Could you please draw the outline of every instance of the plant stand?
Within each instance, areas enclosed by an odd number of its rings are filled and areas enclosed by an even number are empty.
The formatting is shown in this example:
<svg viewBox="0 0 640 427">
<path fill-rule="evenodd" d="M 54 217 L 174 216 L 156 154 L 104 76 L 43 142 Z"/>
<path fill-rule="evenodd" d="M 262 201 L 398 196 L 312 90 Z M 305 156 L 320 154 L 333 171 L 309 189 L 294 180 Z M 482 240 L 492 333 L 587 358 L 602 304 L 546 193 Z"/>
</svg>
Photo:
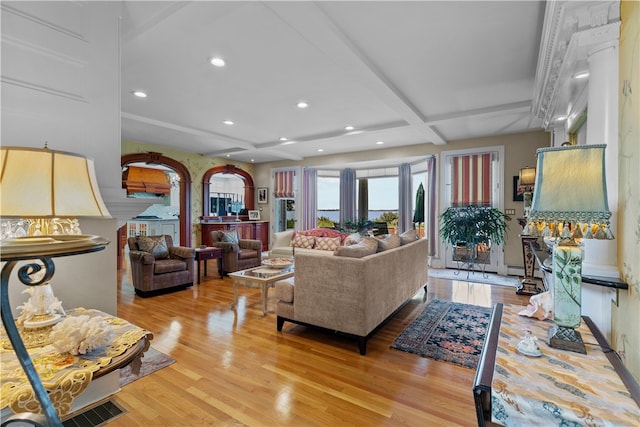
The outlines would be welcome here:
<svg viewBox="0 0 640 427">
<path fill-rule="evenodd" d="M 474 268 L 476 264 L 481 264 L 481 272 L 484 278 L 488 278 L 488 275 L 485 271 L 490 252 L 491 252 L 490 247 L 486 250 L 478 251 L 477 245 L 472 247 L 466 246 L 455 246 L 454 251 L 453 260 L 457 262 L 457 270 L 454 274 L 459 274 L 461 270 L 466 269 L 467 273 L 467 280 L 469 277 L 469 272 L 475 273 L 476 269 Z"/>
</svg>

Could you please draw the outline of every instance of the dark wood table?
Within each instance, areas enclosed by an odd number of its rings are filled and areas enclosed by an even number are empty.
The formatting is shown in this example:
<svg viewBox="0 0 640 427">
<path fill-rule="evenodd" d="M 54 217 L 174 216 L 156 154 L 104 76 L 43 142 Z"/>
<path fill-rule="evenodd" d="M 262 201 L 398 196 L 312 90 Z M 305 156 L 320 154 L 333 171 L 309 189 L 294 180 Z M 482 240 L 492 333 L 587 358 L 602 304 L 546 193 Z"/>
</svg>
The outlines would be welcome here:
<svg viewBox="0 0 640 427">
<path fill-rule="evenodd" d="M 223 276 L 223 249 L 214 247 L 207 247 L 205 248 L 195 248 L 195 258 L 197 265 L 197 283 L 200 284 L 200 278 L 201 272 L 200 268 L 201 260 L 204 264 L 204 276 L 207 277 L 207 261 L 211 259 L 218 259 L 218 272 L 221 279 Z"/>
</svg>

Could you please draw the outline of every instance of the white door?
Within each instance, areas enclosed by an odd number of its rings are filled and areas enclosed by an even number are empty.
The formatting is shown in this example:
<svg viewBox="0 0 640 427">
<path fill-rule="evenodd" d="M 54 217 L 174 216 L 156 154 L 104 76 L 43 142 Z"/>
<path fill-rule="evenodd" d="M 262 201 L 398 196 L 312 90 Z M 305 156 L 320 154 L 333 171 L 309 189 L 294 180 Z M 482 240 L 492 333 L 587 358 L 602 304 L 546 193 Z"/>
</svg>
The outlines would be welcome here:
<svg viewBox="0 0 640 427">
<path fill-rule="evenodd" d="M 444 187 L 441 203 L 442 211 L 451 206 L 480 205 L 502 209 L 503 205 L 502 195 L 503 191 L 503 162 L 504 152 L 503 147 L 487 147 L 482 149 L 472 150 L 460 150 L 443 152 L 442 159 L 442 180 Z M 471 268 L 477 271 L 489 271 L 504 274 L 506 270 L 502 246 L 492 245 L 490 252 L 480 254 L 471 266 L 464 261 L 464 256 L 455 255 L 454 248 L 445 245 L 443 248 L 444 252 L 445 266 L 449 268 Z"/>
</svg>

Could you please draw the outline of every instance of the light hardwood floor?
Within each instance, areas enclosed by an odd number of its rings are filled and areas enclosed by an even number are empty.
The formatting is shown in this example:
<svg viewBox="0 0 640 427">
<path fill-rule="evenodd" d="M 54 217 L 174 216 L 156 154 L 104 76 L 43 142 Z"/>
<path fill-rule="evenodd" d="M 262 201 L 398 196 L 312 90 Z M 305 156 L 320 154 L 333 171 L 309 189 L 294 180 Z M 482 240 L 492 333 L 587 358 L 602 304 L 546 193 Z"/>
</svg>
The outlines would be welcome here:
<svg viewBox="0 0 640 427">
<path fill-rule="evenodd" d="M 271 290 L 267 316 L 262 315 L 259 290 L 241 288 L 238 309 L 230 309 L 233 296 L 231 280 L 217 278 L 213 261 L 209 269 L 210 277 L 202 278 L 201 284 L 183 291 L 144 299 L 135 295 L 126 265 L 119 274 L 118 316 L 153 332 L 152 346 L 176 359 L 175 364 L 125 386 L 114 399 L 129 412 L 107 424 L 112 427 L 121 426 L 431 426 L 477 425 L 472 390 L 474 370 L 389 349 L 395 338 L 424 309 L 426 302 L 436 298 L 488 306 L 499 303 L 526 305 L 528 297 L 515 295 L 514 288 L 430 279 L 427 293 L 420 292 L 369 340 L 366 357 L 359 355 L 355 339 L 287 323 L 280 334 L 276 330 L 275 302 Z"/>
</svg>

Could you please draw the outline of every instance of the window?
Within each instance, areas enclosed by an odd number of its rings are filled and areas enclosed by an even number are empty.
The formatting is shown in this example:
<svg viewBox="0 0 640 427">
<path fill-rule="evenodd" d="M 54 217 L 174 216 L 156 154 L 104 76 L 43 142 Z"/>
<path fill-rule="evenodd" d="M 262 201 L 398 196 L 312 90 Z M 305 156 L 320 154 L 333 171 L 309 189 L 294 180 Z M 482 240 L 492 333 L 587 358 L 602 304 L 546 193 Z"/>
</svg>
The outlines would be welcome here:
<svg viewBox="0 0 640 427">
<path fill-rule="evenodd" d="M 317 214 L 318 218 L 326 218 L 335 223 L 339 222 L 339 176 L 320 176 L 320 172 L 317 181 Z"/>
</svg>

